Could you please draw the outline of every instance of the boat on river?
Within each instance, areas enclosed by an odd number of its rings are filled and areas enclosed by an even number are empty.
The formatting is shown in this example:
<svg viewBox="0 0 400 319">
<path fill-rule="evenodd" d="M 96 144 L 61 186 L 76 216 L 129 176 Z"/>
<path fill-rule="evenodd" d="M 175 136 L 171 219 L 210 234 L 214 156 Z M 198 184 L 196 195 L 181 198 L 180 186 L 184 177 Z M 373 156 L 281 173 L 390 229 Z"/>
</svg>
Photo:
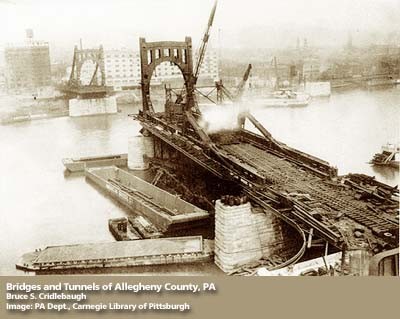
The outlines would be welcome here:
<svg viewBox="0 0 400 319">
<path fill-rule="evenodd" d="M 85 168 L 86 179 L 95 184 L 96 186 L 110 194 L 110 196 L 125 206 L 133 212 L 144 217 L 150 221 L 160 232 L 165 233 L 175 234 L 180 231 L 188 230 L 192 230 L 198 227 L 207 227 L 209 220 L 209 213 L 206 211 L 197 207 L 175 195 L 170 193 L 127 172 L 114 166 L 107 166 L 107 167 Z"/>
<path fill-rule="evenodd" d="M 398 144 L 396 145 L 394 144 L 389 143 L 383 146 L 382 145 L 382 149 L 381 153 L 379 153 L 375 154 L 373 158 L 369 163 L 375 165 L 380 166 L 387 166 L 397 168 L 399 168 L 399 164 L 400 162 L 398 157 L 400 152 L 400 145 Z"/>
<path fill-rule="evenodd" d="M 66 169 L 71 172 L 83 172 L 87 168 L 91 167 L 108 166 L 112 165 L 120 167 L 123 166 L 127 166 L 127 154 L 116 154 L 96 156 L 76 158 L 65 158 L 61 160 Z"/>
<path fill-rule="evenodd" d="M 264 97 L 257 98 L 253 101 L 264 106 L 306 106 L 310 103 L 311 99 L 310 95 L 306 93 L 300 92 L 296 92 L 289 89 L 280 89 Z"/>
</svg>

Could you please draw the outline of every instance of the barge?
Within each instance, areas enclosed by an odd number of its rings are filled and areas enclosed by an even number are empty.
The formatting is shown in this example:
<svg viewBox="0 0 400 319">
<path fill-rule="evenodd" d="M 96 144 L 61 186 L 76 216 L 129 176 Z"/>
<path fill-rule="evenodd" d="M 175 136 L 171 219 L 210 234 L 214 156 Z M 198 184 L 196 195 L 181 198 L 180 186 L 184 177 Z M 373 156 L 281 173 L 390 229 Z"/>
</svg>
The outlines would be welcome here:
<svg viewBox="0 0 400 319">
<path fill-rule="evenodd" d="M 209 213 L 183 200 L 179 197 L 169 193 L 125 171 L 114 166 L 109 167 L 89 168 L 85 170 L 86 179 L 92 182 L 105 191 L 122 204 L 135 213 L 142 215 L 146 218 L 163 233 L 169 232 L 174 233 L 184 230 L 205 226 L 209 224 Z"/>
<path fill-rule="evenodd" d="M 38 272 L 43 271 L 53 271 L 71 269 L 81 269 L 104 268 L 125 267 L 168 264 L 193 263 L 194 262 L 207 262 L 212 259 L 213 251 L 213 241 L 207 240 L 203 240 L 201 236 L 190 236 L 186 237 L 165 238 L 112 242 L 106 243 L 99 243 L 53 246 L 46 247 L 42 250 L 38 249 L 34 252 L 28 253 L 23 255 L 16 265 L 16 268 L 21 270 Z"/>
<path fill-rule="evenodd" d="M 128 157 L 127 154 L 113 154 L 115 155 L 94 156 L 90 157 L 72 158 L 63 158 L 62 162 L 66 169 L 71 172 L 83 172 L 87 168 L 92 167 L 107 166 L 114 165 L 120 167 L 127 166 L 127 161 Z"/>
<path fill-rule="evenodd" d="M 117 241 L 132 240 L 144 239 L 159 238 L 164 235 L 160 232 L 150 223 L 142 216 L 138 216 L 136 217 L 124 217 L 120 218 L 110 219 L 108 223 L 110 232 Z"/>
</svg>

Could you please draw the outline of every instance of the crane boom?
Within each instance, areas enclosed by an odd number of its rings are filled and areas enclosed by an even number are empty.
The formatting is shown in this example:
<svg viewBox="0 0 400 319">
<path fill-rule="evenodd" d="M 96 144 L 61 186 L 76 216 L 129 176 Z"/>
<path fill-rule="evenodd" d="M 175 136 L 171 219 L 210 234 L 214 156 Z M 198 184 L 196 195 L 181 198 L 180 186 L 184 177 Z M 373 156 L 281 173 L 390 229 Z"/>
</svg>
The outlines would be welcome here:
<svg viewBox="0 0 400 319">
<path fill-rule="evenodd" d="M 253 65 L 249 64 L 243 76 L 242 80 L 239 84 L 235 97 L 235 101 L 236 101 L 240 99 L 243 93 L 245 85 L 250 75 L 251 70 Z"/>
<path fill-rule="evenodd" d="M 221 104 L 225 95 L 230 101 L 234 102 L 238 102 L 243 94 L 245 85 L 249 78 L 252 67 L 252 66 L 253 65 L 249 64 L 243 76 L 243 77 L 236 90 L 236 94 L 233 95 L 223 84 L 221 80 L 215 83 L 217 90 L 217 101 Z"/>
<path fill-rule="evenodd" d="M 202 39 L 202 42 L 199 50 L 197 59 L 195 67 L 194 78 L 195 83 L 196 83 L 199 75 L 201 66 L 205 56 L 206 50 L 206 49 L 210 35 L 210 33 L 214 18 L 218 1 L 216 0 L 213 7 L 209 17 L 208 24 L 206 30 Z"/>
</svg>

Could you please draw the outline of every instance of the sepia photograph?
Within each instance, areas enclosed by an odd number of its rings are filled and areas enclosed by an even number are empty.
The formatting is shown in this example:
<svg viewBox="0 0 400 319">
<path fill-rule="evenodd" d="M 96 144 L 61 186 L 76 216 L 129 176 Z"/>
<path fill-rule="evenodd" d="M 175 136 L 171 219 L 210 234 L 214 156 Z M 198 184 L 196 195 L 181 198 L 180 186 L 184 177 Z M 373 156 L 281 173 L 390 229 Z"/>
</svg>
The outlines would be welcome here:
<svg viewBox="0 0 400 319">
<path fill-rule="evenodd" d="M 56 0 L 0 0 L 0 222 L 0 276 L 78 275 L 173 276 L 307 276 L 334 277 L 399 276 L 400 38 L 400 2 L 396 0 L 312 0 L 308 1 L 218 0 Z"/>
</svg>

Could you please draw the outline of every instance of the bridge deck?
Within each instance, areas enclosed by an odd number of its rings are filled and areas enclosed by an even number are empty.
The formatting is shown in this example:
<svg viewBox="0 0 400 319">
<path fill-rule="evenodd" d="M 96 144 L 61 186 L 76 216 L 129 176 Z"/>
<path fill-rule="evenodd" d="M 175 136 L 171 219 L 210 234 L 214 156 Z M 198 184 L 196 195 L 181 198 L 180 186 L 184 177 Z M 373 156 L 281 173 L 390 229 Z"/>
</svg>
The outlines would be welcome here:
<svg viewBox="0 0 400 319">
<path fill-rule="evenodd" d="M 280 150 L 280 144 L 272 148 L 270 138 L 259 136 L 252 136 L 248 131 L 225 132 L 211 137 L 214 144 L 212 153 L 205 148 L 194 147 L 192 142 L 182 134 L 172 133 L 173 129 L 166 122 L 161 122 L 154 116 L 151 120 L 138 116 L 142 126 L 157 138 L 168 144 L 180 153 L 218 177 L 234 181 L 241 185 L 251 200 L 267 210 L 271 211 L 290 224 L 295 224 L 307 232 L 312 228 L 315 234 L 341 249 L 343 241 L 350 247 L 382 247 L 398 245 L 398 236 L 399 222 L 392 211 L 397 202 L 389 198 L 396 191 L 385 184 L 379 185 L 376 181 L 370 182 L 368 175 L 366 182 L 353 181 L 350 175 L 334 179 L 336 174 L 331 175 L 329 163 L 285 146 Z M 355 229 L 362 229 L 363 235 L 356 234 Z"/>
<path fill-rule="evenodd" d="M 283 193 L 294 199 L 299 199 L 299 209 L 305 210 L 312 216 L 318 216 L 319 219 L 325 226 L 342 234 L 346 233 L 349 237 L 353 237 L 348 232 L 352 227 L 355 222 L 365 226 L 372 232 L 379 235 L 397 230 L 399 224 L 385 217 L 382 213 L 368 203 L 357 199 L 355 190 L 349 187 L 339 187 L 316 176 L 305 170 L 300 168 L 295 164 L 248 143 L 236 143 L 221 146 L 224 156 L 234 163 L 253 173 L 265 178 L 270 189 Z M 339 220 L 337 219 L 338 215 L 344 216 Z"/>
</svg>

